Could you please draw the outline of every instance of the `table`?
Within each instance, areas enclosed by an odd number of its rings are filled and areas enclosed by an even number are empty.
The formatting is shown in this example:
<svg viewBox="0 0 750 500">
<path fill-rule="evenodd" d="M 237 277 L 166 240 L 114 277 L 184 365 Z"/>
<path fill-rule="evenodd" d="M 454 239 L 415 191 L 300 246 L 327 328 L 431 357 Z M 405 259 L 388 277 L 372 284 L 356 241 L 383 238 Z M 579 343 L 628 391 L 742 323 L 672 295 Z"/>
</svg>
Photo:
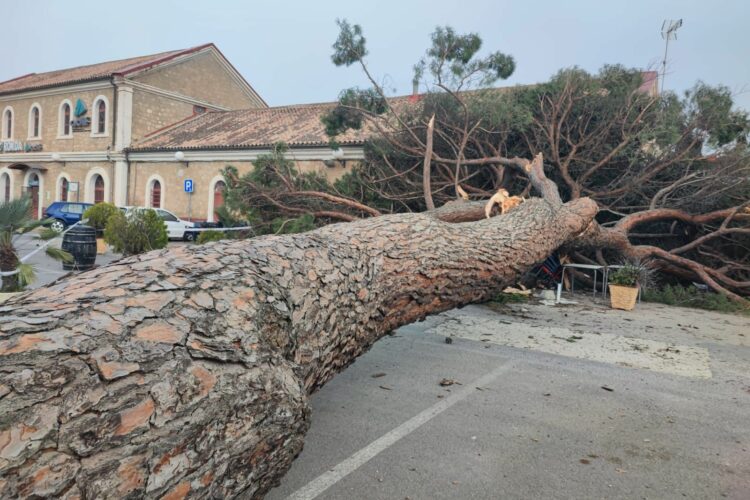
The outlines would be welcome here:
<svg viewBox="0 0 750 500">
<path fill-rule="evenodd" d="M 567 263 L 563 265 L 563 269 L 561 275 L 561 283 L 564 283 L 564 278 L 565 270 L 568 268 L 591 270 L 594 272 L 594 276 L 593 295 L 596 296 L 597 288 L 596 290 L 598 272 L 601 272 L 604 285 L 603 297 L 606 298 L 606 286 L 607 284 L 606 279 L 608 276 L 606 266 L 589 264 L 583 264 Z M 571 274 L 571 293 L 574 293 L 574 276 Z"/>
</svg>

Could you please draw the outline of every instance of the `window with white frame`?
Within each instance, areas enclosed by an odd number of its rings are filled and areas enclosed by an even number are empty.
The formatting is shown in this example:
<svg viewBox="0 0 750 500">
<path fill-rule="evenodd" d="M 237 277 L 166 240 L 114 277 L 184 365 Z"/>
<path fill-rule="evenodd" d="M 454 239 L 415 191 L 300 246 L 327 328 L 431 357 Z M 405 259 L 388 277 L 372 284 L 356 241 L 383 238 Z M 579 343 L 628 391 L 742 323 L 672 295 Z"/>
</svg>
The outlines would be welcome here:
<svg viewBox="0 0 750 500">
<path fill-rule="evenodd" d="M 13 136 L 14 120 L 14 112 L 12 107 L 9 106 L 4 109 L 2 117 L 2 140 L 12 140 Z"/>
<path fill-rule="evenodd" d="M 59 113 L 58 136 L 61 137 L 72 137 L 72 128 L 71 124 L 72 108 L 71 102 L 68 100 L 64 100 L 60 106 Z"/>
<path fill-rule="evenodd" d="M 40 104 L 34 103 L 31 107 L 29 112 L 28 129 L 28 139 L 41 139 L 41 128 L 42 124 L 41 109 Z"/>
<path fill-rule="evenodd" d="M 108 135 L 108 116 L 109 106 L 107 98 L 104 96 L 96 96 L 92 110 L 93 117 L 92 122 L 91 135 L 98 136 L 103 136 Z"/>
</svg>

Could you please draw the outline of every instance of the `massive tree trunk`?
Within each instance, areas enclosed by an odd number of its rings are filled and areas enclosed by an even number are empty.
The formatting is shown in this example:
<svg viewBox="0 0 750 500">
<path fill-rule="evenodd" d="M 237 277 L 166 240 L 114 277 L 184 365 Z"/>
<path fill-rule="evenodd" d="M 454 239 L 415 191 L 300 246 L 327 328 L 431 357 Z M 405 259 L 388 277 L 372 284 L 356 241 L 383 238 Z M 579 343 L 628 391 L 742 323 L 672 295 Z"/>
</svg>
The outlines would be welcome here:
<svg viewBox="0 0 750 500">
<path fill-rule="evenodd" d="M 306 397 L 392 329 L 437 312 L 490 297 L 565 242 L 584 231 L 597 211 L 594 203 L 585 198 L 562 206 L 555 192 L 542 199 L 532 199 L 505 215 L 483 220 L 483 204 L 455 203 L 428 213 L 384 216 L 346 224 L 337 224 L 299 235 L 275 236 L 158 251 L 122 260 L 15 298 L 0 306 L 0 497 L 33 496 L 100 498 L 146 497 L 155 498 L 261 496 L 278 480 L 301 450 L 311 414 Z"/>
</svg>

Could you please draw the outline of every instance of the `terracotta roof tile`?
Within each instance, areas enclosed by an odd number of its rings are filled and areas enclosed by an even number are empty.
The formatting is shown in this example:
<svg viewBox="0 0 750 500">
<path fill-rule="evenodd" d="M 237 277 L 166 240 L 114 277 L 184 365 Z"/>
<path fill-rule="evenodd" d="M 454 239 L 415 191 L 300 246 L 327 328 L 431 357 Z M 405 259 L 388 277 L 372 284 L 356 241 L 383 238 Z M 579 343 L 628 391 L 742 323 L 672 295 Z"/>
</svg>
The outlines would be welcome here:
<svg viewBox="0 0 750 500">
<path fill-rule="evenodd" d="M 337 102 L 324 103 L 284 106 L 270 108 L 207 112 L 154 133 L 133 144 L 129 151 L 186 150 L 265 148 L 282 141 L 290 146 L 327 146 L 330 139 L 325 132 L 325 128 L 321 120 L 322 115 L 337 106 Z M 349 130 L 335 138 L 337 143 L 344 145 L 363 144 L 375 131 L 374 126 L 365 124 L 362 130 Z M 406 106 L 419 106 L 425 94 L 388 97 L 391 107 L 398 110 Z M 502 92 L 508 92 L 513 87 L 503 87 L 490 90 Z M 463 92 L 472 93 L 477 91 Z"/>
<path fill-rule="evenodd" d="M 12 93 L 22 91 L 107 78 L 117 74 L 125 74 L 157 64 L 181 55 L 190 53 L 207 47 L 211 44 L 207 44 L 196 47 L 125 59 L 41 73 L 34 73 L 15 78 L 4 82 L 0 82 L 0 94 Z"/>
<path fill-rule="evenodd" d="M 231 149 L 268 147 L 278 142 L 284 142 L 290 146 L 323 146 L 330 142 L 320 117 L 338 103 L 322 103 L 266 108 L 207 112 L 143 139 L 132 146 L 130 151 L 194 149 Z M 362 144 L 368 134 L 363 130 L 350 130 L 335 139 L 341 144 Z"/>
</svg>

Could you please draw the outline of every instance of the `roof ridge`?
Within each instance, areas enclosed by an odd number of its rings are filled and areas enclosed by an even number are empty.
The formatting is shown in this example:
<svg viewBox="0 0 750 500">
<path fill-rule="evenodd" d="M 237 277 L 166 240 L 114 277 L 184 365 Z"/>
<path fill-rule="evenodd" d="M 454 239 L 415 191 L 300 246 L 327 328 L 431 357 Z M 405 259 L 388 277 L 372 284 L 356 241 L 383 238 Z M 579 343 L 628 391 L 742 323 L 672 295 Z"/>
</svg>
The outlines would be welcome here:
<svg viewBox="0 0 750 500">
<path fill-rule="evenodd" d="M 34 72 L 23 75 L 0 82 L 0 86 L 1 85 L 5 83 L 8 83 L 16 81 L 32 76 L 37 75 L 37 73 Z"/>
<path fill-rule="evenodd" d="M 299 104 L 293 104 L 277 106 L 271 106 L 264 108 L 245 108 L 234 110 L 228 110 L 231 111 L 236 111 L 240 112 L 245 111 L 273 111 L 289 109 L 296 109 L 309 108 L 329 106 L 336 105 L 338 101 L 332 101 L 330 102 L 309 103 Z"/>
<path fill-rule="evenodd" d="M 76 82 L 95 80 L 119 74 L 125 74 L 157 65 L 185 54 L 193 53 L 214 45 L 213 42 L 192 47 L 158 52 L 150 54 L 133 56 L 81 65 L 50 70 L 39 73 L 35 72 L 0 82 L 0 90 L 1 94 L 20 92 L 33 89 L 51 87 L 70 84 Z M 32 79 L 27 83 L 22 81 L 28 78 Z M 7 84 L 10 88 L 2 89 Z"/>
<path fill-rule="evenodd" d="M 38 73 L 31 73 L 24 76 L 29 76 L 33 75 L 42 76 L 46 74 L 81 69 L 106 64 L 112 64 L 124 61 L 135 59 L 147 58 L 164 55 L 176 52 L 180 52 L 187 49 L 181 49 L 179 50 L 172 50 L 138 56 L 124 57 L 124 58 L 109 60 L 69 67 L 59 68 Z M 0 84 L 9 82 L 24 77 L 20 77 L 2 82 Z"/>
<path fill-rule="evenodd" d="M 142 68 L 144 66 L 150 66 L 157 65 L 180 56 L 181 55 L 189 54 L 200 51 L 208 47 L 215 46 L 210 42 L 205 44 L 178 50 L 164 52 L 151 55 L 143 56 L 142 57 L 150 59 L 158 56 L 156 59 L 141 63 L 132 64 L 114 73 L 122 74 L 126 74 Z M 136 57 L 135 59 L 139 59 L 140 57 Z"/>
</svg>

